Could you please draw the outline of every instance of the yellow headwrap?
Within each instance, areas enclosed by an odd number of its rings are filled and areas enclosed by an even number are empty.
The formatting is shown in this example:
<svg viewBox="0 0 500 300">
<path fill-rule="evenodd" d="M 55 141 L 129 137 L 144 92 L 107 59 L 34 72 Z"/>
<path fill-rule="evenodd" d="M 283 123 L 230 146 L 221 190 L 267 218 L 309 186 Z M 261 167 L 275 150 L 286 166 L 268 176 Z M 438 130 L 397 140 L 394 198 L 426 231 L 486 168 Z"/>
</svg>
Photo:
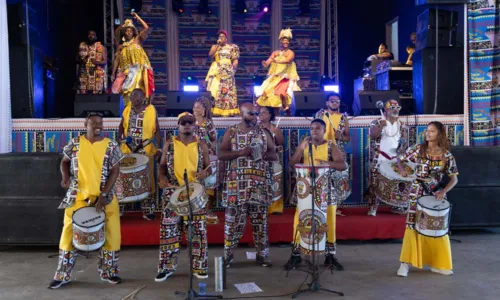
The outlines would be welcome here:
<svg viewBox="0 0 500 300">
<path fill-rule="evenodd" d="M 291 40 L 293 36 L 292 34 L 292 30 L 289 28 L 287 29 L 285 29 L 281 30 L 279 37 L 279 40 L 283 39 L 281 38 L 286 38 L 290 40 Z"/>
</svg>

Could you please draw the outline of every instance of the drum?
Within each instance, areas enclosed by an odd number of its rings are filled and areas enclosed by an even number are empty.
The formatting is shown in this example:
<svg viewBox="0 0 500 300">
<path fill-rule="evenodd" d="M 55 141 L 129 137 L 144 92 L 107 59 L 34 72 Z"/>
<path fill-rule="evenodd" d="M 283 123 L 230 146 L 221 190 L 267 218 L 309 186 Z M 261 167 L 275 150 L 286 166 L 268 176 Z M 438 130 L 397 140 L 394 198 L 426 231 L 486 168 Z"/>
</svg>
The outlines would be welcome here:
<svg viewBox="0 0 500 300">
<path fill-rule="evenodd" d="M 448 233 L 450 218 L 451 204 L 446 200 L 437 200 L 433 195 L 419 197 L 417 201 L 416 212 L 416 217 L 415 228 L 418 233 L 425 236 L 434 237 L 440 237 L 445 235 Z"/>
<path fill-rule="evenodd" d="M 213 155 L 210 155 L 210 157 L 211 175 L 204 180 L 204 185 L 206 189 L 215 189 L 219 186 L 218 175 L 218 160 L 217 156 Z"/>
<path fill-rule="evenodd" d="M 415 164 L 407 162 L 402 162 L 403 165 L 408 175 L 407 177 L 404 177 L 399 174 L 399 169 L 396 161 L 395 160 L 380 162 L 379 169 L 379 175 L 376 179 L 376 183 L 375 194 L 379 200 L 392 206 L 401 207 L 407 207 L 409 202 L 409 195 L 412 182 L 417 178 L 415 174 Z"/>
<path fill-rule="evenodd" d="M 263 154 L 262 151 L 263 141 L 259 138 L 254 138 L 251 142 L 250 146 L 252 149 L 252 159 L 256 162 L 260 162 L 262 159 Z"/>
<path fill-rule="evenodd" d="M 313 200 L 312 183 L 312 168 L 310 165 L 299 164 L 295 165 L 296 171 L 296 191 L 297 197 L 298 223 L 298 228 L 309 229 L 312 227 L 312 222 L 314 222 L 317 229 L 314 242 L 311 232 L 300 232 L 300 249 L 301 253 L 307 255 L 325 253 L 326 239 L 327 217 L 326 213 L 328 204 L 328 195 L 330 192 L 328 185 L 329 177 L 328 173 L 330 169 L 328 165 L 321 165 L 315 166 L 316 190 L 314 204 L 314 214 L 313 216 L 312 198 Z M 312 248 L 313 242 L 315 246 L 314 249 L 316 253 L 312 253 Z"/>
<path fill-rule="evenodd" d="M 272 182 L 271 186 L 272 200 L 273 202 L 278 200 L 282 197 L 283 193 L 282 168 L 281 164 L 279 162 L 275 161 L 276 162 L 272 162 L 272 171 L 273 169 Z"/>
<path fill-rule="evenodd" d="M 120 203 L 126 203 L 139 201 L 149 197 L 151 189 L 151 181 L 149 169 L 149 159 L 146 155 L 135 154 L 126 154 L 120 163 L 120 173 L 116 181 L 116 195 Z"/>
<path fill-rule="evenodd" d="M 105 215 L 104 211 L 97 212 L 95 207 L 91 206 L 85 207 L 76 210 L 73 214 L 72 220 L 73 236 L 73 244 L 76 249 L 83 251 L 93 251 L 97 250 L 103 246 L 105 241 Z"/>
<path fill-rule="evenodd" d="M 176 189 L 171 196 L 169 201 L 166 207 L 174 211 L 177 215 L 184 216 L 189 215 L 189 204 L 188 199 L 186 193 L 186 188 L 187 187 L 183 186 Z M 205 189 L 201 184 L 197 183 L 189 183 L 189 195 L 193 213 L 196 213 L 205 208 L 206 204 L 208 201 L 208 196 L 206 193 Z"/>
<path fill-rule="evenodd" d="M 351 192 L 351 187 L 350 172 L 349 165 L 346 170 L 342 171 L 334 171 L 331 175 L 333 179 L 334 191 L 336 198 L 338 206 L 339 205 L 350 196 Z"/>
</svg>

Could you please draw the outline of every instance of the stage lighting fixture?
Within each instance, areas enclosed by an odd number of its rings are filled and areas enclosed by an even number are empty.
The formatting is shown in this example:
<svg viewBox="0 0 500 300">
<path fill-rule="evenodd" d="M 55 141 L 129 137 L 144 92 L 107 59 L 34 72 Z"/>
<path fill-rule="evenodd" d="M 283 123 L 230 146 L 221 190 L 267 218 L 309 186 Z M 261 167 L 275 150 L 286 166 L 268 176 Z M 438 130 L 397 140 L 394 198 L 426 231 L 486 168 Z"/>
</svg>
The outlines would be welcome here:
<svg viewBox="0 0 500 300">
<path fill-rule="evenodd" d="M 138 13 L 142 10 L 142 0 L 130 0 L 130 9 Z"/>
<path fill-rule="evenodd" d="M 339 86 L 337 85 L 324 85 L 323 87 L 325 92 L 332 92 L 339 93 Z"/>
<path fill-rule="evenodd" d="M 246 2 L 245 0 L 236 0 L 235 3 L 235 11 L 240 14 L 247 13 L 247 9 Z"/>
<path fill-rule="evenodd" d="M 271 6 L 271 1 L 265 0 L 261 0 L 260 3 L 260 8 L 261 12 L 267 13 L 270 12 Z"/>
<path fill-rule="evenodd" d="M 199 92 L 199 86 L 197 85 L 184 85 L 183 87 L 183 91 L 186 92 Z"/>
<path fill-rule="evenodd" d="M 184 1 L 182 0 L 172 0 L 172 7 L 173 11 L 179 13 L 183 13 L 184 11 Z"/>
<path fill-rule="evenodd" d="M 253 87 L 253 91 L 255 96 L 257 97 L 261 96 L 263 92 L 261 87 L 259 84 L 257 87 L 257 85 Z"/>
<path fill-rule="evenodd" d="M 201 13 L 207 14 L 211 14 L 211 11 L 209 7 L 208 0 L 200 0 L 198 8 L 198 12 Z"/>
</svg>

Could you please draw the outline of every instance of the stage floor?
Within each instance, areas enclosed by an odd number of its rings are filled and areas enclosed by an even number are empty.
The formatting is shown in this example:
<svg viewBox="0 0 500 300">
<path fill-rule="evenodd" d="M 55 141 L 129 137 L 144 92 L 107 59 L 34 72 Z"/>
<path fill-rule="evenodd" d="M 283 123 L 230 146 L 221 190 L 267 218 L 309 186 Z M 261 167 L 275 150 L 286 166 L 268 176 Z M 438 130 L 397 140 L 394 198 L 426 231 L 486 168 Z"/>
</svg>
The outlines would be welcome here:
<svg viewBox="0 0 500 300">
<path fill-rule="evenodd" d="M 325 272 L 321 278 L 322 287 L 339 290 L 345 293 L 345 297 L 341 298 L 321 292 L 301 296 L 297 299 L 374 299 L 402 299 L 409 300 L 434 299 L 445 300 L 468 299 L 497 300 L 500 293 L 497 268 L 491 267 L 500 264 L 498 253 L 490 249 L 500 249 L 500 229 L 495 234 L 491 232 L 455 233 L 454 238 L 462 239 L 462 243 L 452 242 L 455 275 L 448 277 L 421 270 L 412 270 L 409 274 L 409 278 L 401 278 L 396 275 L 401 244 L 397 242 L 374 243 L 370 242 L 359 243 L 343 242 L 338 246 L 338 257 L 346 270 L 332 274 Z M 176 290 L 186 291 L 188 287 L 187 253 L 185 249 L 181 249 L 178 272 L 162 283 L 154 283 L 158 259 L 158 247 L 127 247 L 122 250 L 120 257 L 122 284 L 114 286 L 99 280 L 96 270 L 97 256 L 94 252 L 89 260 L 79 257 L 73 275 L 73 282 L 56 291 L 45 288 L 53 277 L 58 258 L 46 258 L 50 255 L 57 253 L 57 247 L 35 248 L 6 248 L 0 254 L 0 299 L 16 300 L 35 299 L 39 300 L 66 299 L 78 300 L 99 299 L 121 299 L 141 286 L 147 285 L 133 298 L 137 300 L 184 299 L 174 294 Z M 290 256 L 290 249 L 273 246 L 271 250 L 271 258 L 274 264 L 273 268 L 264 268 L 245 258 L 247 251 L 255 251 L 254 248 L 246 247 L 237 248 L 234 265 L 229 269 L 227 287 L 223 294 L 224 298 L 245 296 L 250 297 L 280 295 L 294 293 L 305 279 L 306 273 L 292 271 L 287 278 L 281 267 Z M 214 257 L 223 255 L 222 246 L 210 246 L 209 251 L 209 278 L 205 280 L 208 292 L 214 292 Z M 236 289 L 233 284 L 255 282 L 264 292 L 242 295 Z M 194 284 L 197 288 L 199 280 L 195 279 Z M 271 299 L 289 299 L 289 296 L 282 298 L 268 298 Z"/>
</svg>

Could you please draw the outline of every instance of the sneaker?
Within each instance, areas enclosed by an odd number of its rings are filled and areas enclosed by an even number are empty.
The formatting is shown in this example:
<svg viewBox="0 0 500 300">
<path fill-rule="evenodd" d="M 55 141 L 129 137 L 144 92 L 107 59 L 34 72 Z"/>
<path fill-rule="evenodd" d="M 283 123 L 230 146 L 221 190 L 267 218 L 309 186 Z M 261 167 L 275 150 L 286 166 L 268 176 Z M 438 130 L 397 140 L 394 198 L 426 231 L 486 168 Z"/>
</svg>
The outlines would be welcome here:
<svg viewBox="0 0 500 300">
<path fill-rule="evenodd" d="M 67 281 L 51 280 L 53 281 L 49 284 L 48 288 L 51 289 L 57 289 L 66 284 L 70 282 L 71 281 Z"/>
<path fill-rule="evenodd" d="M 340 264 L 340 263 L 333 254 L 328 254 L 325 258 L 324 265 L 326 266 L 330 266 L 334 268 L 339 271 L 343 271 L 344 269 L 343 265 Z"/>
<path fill-rule="evenodd" d="M 117 284 L 121 283 L 122 279 L 120 277 L 116 276 L 113 276 L 109 278 L 101 278 L 102 281 L 106 281 L 112 284 Z"/>
<path fill-rule="evenodd" d="M 207 271 L 202 271 L 204 272 L 194 273 L 192 274 L 197 277 L 199 279 L 206 279 L 208 278 L 208 274 Z"/>
<path fill-rule="evenodd" d="M 407 208 L 397 207 L 392 207 L 391 212 L 395 214 L 402 214 L 402 215 L 407 213 Z"/>
<path fill-rule="evenodd" d="M 232 255 L 231 257 L 224 259 L 224 261 L 226 268 L 229 268 L 231 265 L 233 261 L 234 257 Z"/>
<path fill-rule="evenodd" d="M 405 263 L 401 263 L 400 267 L 397 272 L 397 275 L 401 277 L 406 277 L 408 276 L 409 268 L 410 267 L 409 264 Z"/>
<path fill-rule="evenodd" d="M 371 216 L 375 217 L 377 212 L 377 209 L 373 207 L 372 206 L 369 210 L 367 215 L 370 216 Z"/>
<path fill-rule="evenodd" d="M 152 214 L 144 214 L 143 217 L 144 219 L 149 221 L 157 219 L 156 218 L 156 217 L 154 213 L 150 213 Z"/>
<path fill-rule="evenodd" d="M 284 267 L 286 271 L 287 270 L 294 269 L 299 265 L 300 265 L 302 260 L 300 255 L 294 254 L 292 254 L 292 255 Z"/>
<path fill-rule="evenodd" d="M 172 275 L 175 272 L 167 271 L 161 271 L 163 272 L 159 272 L 155 278 L 155 282 L 161 282 L 165 281 L 168 277 Z"/>
<path fill-rule="evenodd" d="M 445 275 L 450 276 L 448 275 L 453 275 L 453 271 L 451 270 L 442 270 L 434 268 L 431 267 L 430 270 L 435 273 L 442 274 L 440 275 Z"/>
<path fill-rule="evenodd" d="M 272 263 L 269 257 L 265 257 L 259 256 L 257 254 L 256 261 L 257 263 L 262 265 L 264 267 L 272 267 Z"/>
</svg>

